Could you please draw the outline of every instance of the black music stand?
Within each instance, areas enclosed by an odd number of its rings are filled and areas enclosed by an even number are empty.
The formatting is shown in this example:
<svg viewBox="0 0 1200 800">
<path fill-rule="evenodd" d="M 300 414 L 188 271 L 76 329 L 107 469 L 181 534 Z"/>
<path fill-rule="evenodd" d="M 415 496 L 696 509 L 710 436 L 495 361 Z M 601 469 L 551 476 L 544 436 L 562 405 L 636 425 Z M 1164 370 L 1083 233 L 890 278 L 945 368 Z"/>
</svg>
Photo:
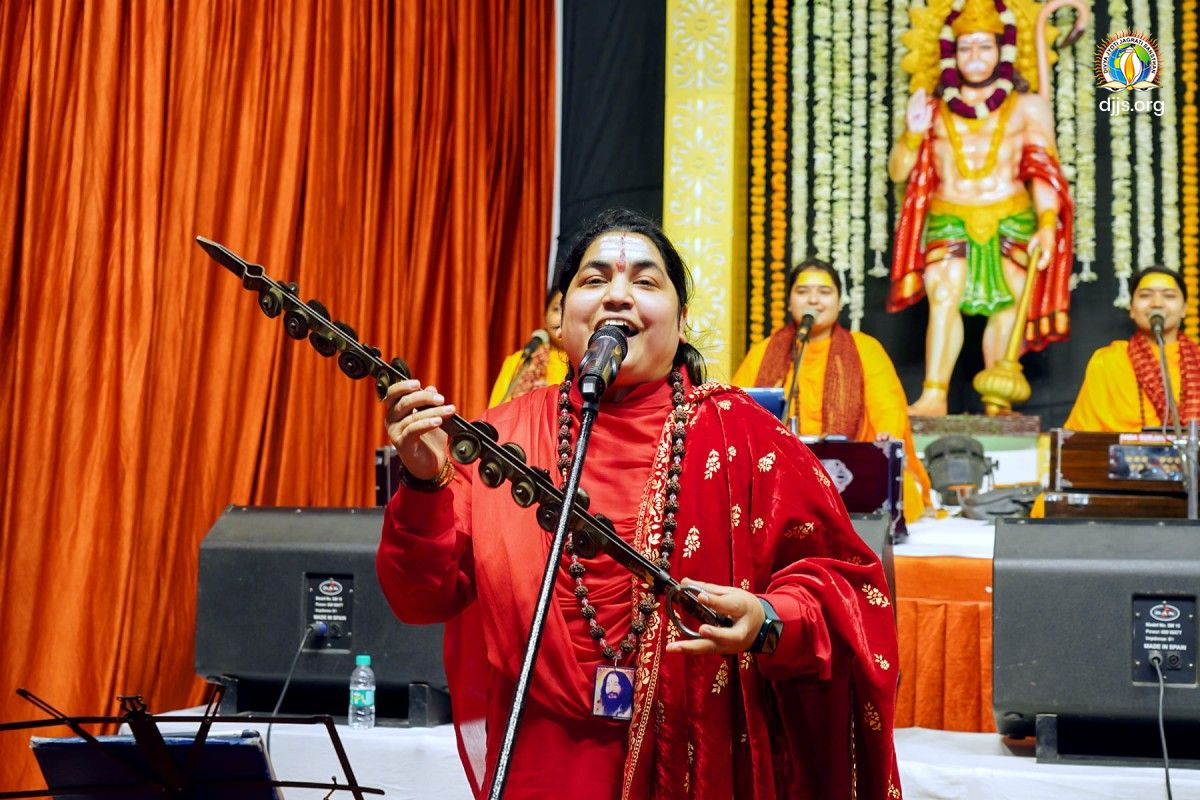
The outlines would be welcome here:
<svg viewBox="0 0 1200 800">
<path fill-rule="evenodd" d="M 42 797 L 69 797 L 73 800 L 147 800 L 165 798 L 196 800 L 283 800 L 279 788 L 307 788 L 350 792 L 356 800 L 365 800 L 365 795 L 384 795 L 381 789 L 359 787 L 331 717 L 217 716 L 216 712 L 224 687 L 213 685 L 205 712 L 199 716 L 155 716 L 148 713 L 140 696 L 120 697 L 122 716 L 68 717 L 22 688 L 16 693 L 50 715 L 50 719 L 0 724 L 0 731 L 66 726 L 77 735 L 60 739 L 33 738 L 33 750 L 49 788 L 0 792 L 0 800 Z M 327 730 L 347 783 L 330 783 L 276 780 L 257 732 L 245 732 L 235 737 L 222 736 L 208 737 L 212 723 L 322 724 Z M 123 723 L 129 727 L 131 735 L 96 737 L 85 730 L 82 725 Z M 158 728 L 158 722 L 199 722 L 195 735 L 163 735 Z"/>
<path fill-rule="evenodd" d="M 69 793 L 72 800 L 107 800 L 116 796 L 126 800 L 155 800 L 162 797 L 163 779 L 133 735 L 97 736 L 98 748 L 82 737 L 47 738 L 33 737 L 31 746 L 47 785 L 54 793 Z M 190 796 L 196 800 L 283 800 L 279 789 L 272 784 L 275 779 L 260 737 L 256 731 L 246 731 L 233 737 L 213 735 L 204 740 L 188 781 L 194 788 Z M 182 768 L 196 742 L 193 735 L 164 735 L 165 751 L 177 769 Z M 98 787 L 95 791 L 82 790 L 78 787 Z"/>
</svg>

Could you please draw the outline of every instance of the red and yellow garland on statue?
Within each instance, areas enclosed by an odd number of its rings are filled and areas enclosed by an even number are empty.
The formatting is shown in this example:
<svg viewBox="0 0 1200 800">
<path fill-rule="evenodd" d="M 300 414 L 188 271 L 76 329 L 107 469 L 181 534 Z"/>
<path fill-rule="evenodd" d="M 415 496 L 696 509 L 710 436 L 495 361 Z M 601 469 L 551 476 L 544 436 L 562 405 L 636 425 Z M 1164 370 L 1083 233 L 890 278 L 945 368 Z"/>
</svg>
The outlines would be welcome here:
<svg viewBox="0 0 1200 800">
<path fill-rule="evenodd" d="M 941 81 L 944 88 L 943 100 L 952 112 L 959 116 L 972 119 L 981 119 L 1000 108 L 1013 90 L 1014 64 L 1017 54 L 1017 31 L 1016 18 L 1002 0 L 994 0 L 994 7 L 1002 24 L 1000 58 L 994 90 L 985 101 L 971 105 L 966 103 L 961 97 L 961 76 L 956 63 L 956 37 L 955 24 L 963 12 L 966 0 L 955 0 L 950 13 L 943 24 L 939 38 Z"/>
</svg>

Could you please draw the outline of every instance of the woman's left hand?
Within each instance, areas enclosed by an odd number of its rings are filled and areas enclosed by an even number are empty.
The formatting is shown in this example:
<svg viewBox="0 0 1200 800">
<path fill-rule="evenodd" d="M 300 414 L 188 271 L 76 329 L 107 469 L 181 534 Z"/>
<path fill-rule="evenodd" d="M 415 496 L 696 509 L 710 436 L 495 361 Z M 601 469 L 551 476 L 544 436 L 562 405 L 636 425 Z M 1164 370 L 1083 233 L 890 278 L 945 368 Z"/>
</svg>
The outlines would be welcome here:
<svg viewBox="0 0 1200 800">
<path fill-rule="evenodd" d="M 695 655 L 704 654 L 733 654 L 743 652 L 753 644 L 765 620 L 765 613 L 757 596 L 739 588 L 683 579 L 682 585 L 695 587 L 701 590 L 698 600 L 710 608 L 731 618 L 734 624 L 727 628 L 705 624 L 696 629 L 701 638 L 693 639 L 682 638 L 668 644 L 665 651 Z"/>
</svg>

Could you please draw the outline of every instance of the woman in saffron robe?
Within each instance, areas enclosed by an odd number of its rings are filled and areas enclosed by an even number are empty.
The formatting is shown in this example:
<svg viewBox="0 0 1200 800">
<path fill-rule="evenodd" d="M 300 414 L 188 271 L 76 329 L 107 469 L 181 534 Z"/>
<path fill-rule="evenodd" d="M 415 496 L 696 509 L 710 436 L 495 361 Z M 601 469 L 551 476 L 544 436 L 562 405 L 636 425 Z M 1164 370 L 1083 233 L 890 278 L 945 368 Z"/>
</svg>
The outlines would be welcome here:
<svg viewBox="0 0 1200 800">
<path fill-rule="evenodd" d="M 929 503 L 930 480 L 916 453 L 903 389 L 892 362 L 878 340 L 864 333 L 847 331 L 837 322 L 841 307 L 841 280 L 833 266 L 818 259 L 810 259 L 797 265 L 790 274 L 787 291 L 790 322 L 750 349 L 733 377 L 734 385 L 790 387 L 798 321 L 807 313 L 813 313 L 814 321 L 804 353 L 790 415 L 797 418 L 799 435 L 835 434 L 859 441 L 898 439 L 904 442 L 906 459 L 903 486 L 903 511 L 907 524 L 920 518 Z"/>
<path fill-rule="evenodd" d="M 686 639 L 668 622 L 662 604 L 612 558 L 564 556 L 510 767 L 505 798 L 618 798 L 821 798 L 857 796 L 882 800 L 901 796 L 891 736 L 898 663 L 893 614 L 881 566 L 853 529 L 830 479 L 807 448 L 739 390 L 703 381 L 703 363 L 686 340 L 688 274 L 675 248 L 657 226 L 633 212 L 611 210 L 590 221 L 567 253 L 560 273 L 565 351 L 576 366 L 594 330 L 616 323 L 628 332 L 629 352 L 602 401 L 581 479 L 593 509 L 611 518 L 618 534 L 652 559 L 665 559 L 672 575 L 699 583 L 703 602 L 734 619 L 732 628 L 699 627 L 699 639 Z M 487 794 L 550 542 L 531 509 L 517 508 L 506 491 L 485 488 L 475 466 L 452 468 L 441 423 L 454 410 L 436 390 L 408 380 L 389 390 L 385 425 L 408 474 L 388 507 L 377 562 L 381 585 L 396 615 L 410 623 L 447 622 L 446 663 L 464 767 L 478 797 Z M 501 442 L 517 441 L 533 464 L 561 479 L 579 427 L 580 396 L 570 379 L 560 387 L 546 387 L 486 412 Z M 631 720 L 593 714 L 598 684 L 615 667 L 627 669 L 634 686 Z M 782 623 L 774 652 L 753 652 L 765 631 Z"/>
<path fill-rule="evenodd" d="M 548 292 L 544 312 L 544 322 L 548 343 L 541 346 L 527 356 L 520 350 L 509 355 L 504 361 L 491 393 L 488 406 L 490 408 L 539 388 L 560 383 L 566 376 L 569 366 L 566 355 L 562 348 L 561 327 L 562 293 L 555 287 Z"/>
<path fill-rule="evenodd" d="M 1096 351 L 1089 361 L 1084 380 L 1065 428 L 1083 431 L 1138 432 L 1147 427 L 1157 427 L 1168 420 L 1157 345 L 1152 332 L 1151 316 L 1156 312 L 1162 316 L 1164 348 L 1173 392 L 1182 424 L 1200 416 L 1200 347 L 1180 331 L 1186 304 L 1185 288 L 1177 273 L 1161 267 L 1152 267 L 1141 272 L 1135 285 L 1130 306 L 1130 316 L 1137 329 L 1129 340 L 1116 340 Z"/>
</svg>

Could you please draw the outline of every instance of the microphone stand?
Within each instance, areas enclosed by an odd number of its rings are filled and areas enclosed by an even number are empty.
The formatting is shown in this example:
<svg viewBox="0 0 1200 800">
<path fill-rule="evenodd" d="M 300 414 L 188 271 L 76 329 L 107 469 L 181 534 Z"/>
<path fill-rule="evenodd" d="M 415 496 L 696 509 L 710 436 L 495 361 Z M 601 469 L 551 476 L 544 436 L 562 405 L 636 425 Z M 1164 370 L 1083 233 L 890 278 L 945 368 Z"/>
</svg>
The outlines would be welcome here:
<svg viewBox="0 0 1200 800">
<path fill-rule="evenodd" d="M 798 415 L 792 413 L 793 405 L 793 400 L 797 391 L 799 369 L 809 336 L 801 337 L 797 335 L 798 347 L 794 344 L 793 349 L 795 353 L 792 365 L 792 378 L 785 406 L 785 414 L 789 421 L 789 427 L 794 435 L 799 435 L 799 426 Z"/>
<path fill-rule="evenodd" d="M 1156 327 L 1153 331 L 1158 348 L 1160 369 L 1166 400 L 1166 418 L 1162 421 L 1165 430 L 1169 425 L 1174 428 L 1174 440 L 1176 447 L 1182 447 L 1184 467 L 1183 473 L 1187 494 L 1187 519 L 1194 520 L 1200 518 L 1198 510 L 1198 493 L 1196 467 L 1196 461 L 1198 446 L 1196 421 L 1190 419 L 1188 437 L 1184 441 L 1179 411 L 1173 395 L 1173 390 L 1165 353 L 1165 345 L 1161 331 Z"/>
<path fill-rule="evenodd" d="M 1164 427 L 1173 425 L 1176 438 L 1182 438 L 1182 429 L 1178 409 L 1173 394 L 1173 390 L 1165 353 L 1165 346 L 1161 330 L 1155 329 L 1154 334 L 1158 347 L 1161 377 L 1166 397 L 1166 414 L 1167 418 L 1162 421 Z"/>
<path fill-rule="evenodd" d="M 498 800 L 502 797 L 518 730 L 541 640 L 549 607 L 551 603 L 559 565 L 565 545 L 570 516 L 566 510 L 572 507 L 577 493 L 592 427 L 598 413 L 598 399 L 589 400 L 585 398 L 582 405 L 580 430 L 571 467 L 563 493 L 563 501 L 556 530 L 551 545 L 530 627 L 530 633 L 498 756 L 495 772 L 488 796 L 490 800 Z"/>
</svg>

